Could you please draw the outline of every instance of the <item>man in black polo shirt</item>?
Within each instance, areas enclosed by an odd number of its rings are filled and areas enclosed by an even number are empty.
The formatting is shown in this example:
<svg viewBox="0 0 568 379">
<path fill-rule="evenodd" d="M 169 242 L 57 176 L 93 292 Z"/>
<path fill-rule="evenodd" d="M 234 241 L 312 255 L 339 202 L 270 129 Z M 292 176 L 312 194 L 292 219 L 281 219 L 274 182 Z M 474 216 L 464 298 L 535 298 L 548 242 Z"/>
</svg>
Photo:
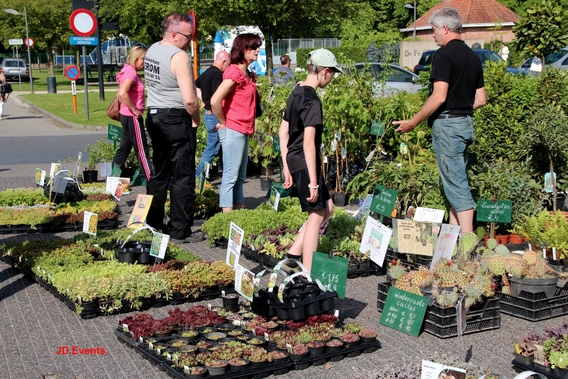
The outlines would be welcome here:
<svg viewBox="0 0 568 379">
<path fill-rule="evenodd" d="M 230 57 L 228 51 L 222 50 L 217 53 L 213 65 L 204 72 L 196 81 L 196 86 L 198 90 L 198 97 L 202 100 L 204 105 L 203 120 L 208 133 L 207 145 L 200 159 L 196 173 L 196 178 L 199 178 L 203 171 L 206 162 L 210 164 L 218 153 L 220 148 L 220 142 L 216 126 L 218 121 L 211 109 L 211 98 L 223 80 L 223 71 L 230 65 Z"/>
<path fill-rule="evenodd" d="M 460 30 L 462 26 L 462 18 L 455 8 L 441 8 L 430 17 L 429 22 L 433 29 L 433 37 L 437 45 L 441 46 L 434 56 L 430 78 L 431 86 L 431 94 L 418 113 L 410 120 L 397 121 L 392 124 L 398 125 L 397 132 L 407 133 L 427 118 L 432 130 L 433 145 L 445 194 L 450 204 L 450 223 L 460 225 L 460 231 L 462 235 L 473 230 L 474 202 L 470 192 L 467 177 L 468 146 L 472 144 L 474 139 L 473 110 L 485 105 L 486 99 L 481 62 L 475 54 L 460 38 Z"/>
</svg>

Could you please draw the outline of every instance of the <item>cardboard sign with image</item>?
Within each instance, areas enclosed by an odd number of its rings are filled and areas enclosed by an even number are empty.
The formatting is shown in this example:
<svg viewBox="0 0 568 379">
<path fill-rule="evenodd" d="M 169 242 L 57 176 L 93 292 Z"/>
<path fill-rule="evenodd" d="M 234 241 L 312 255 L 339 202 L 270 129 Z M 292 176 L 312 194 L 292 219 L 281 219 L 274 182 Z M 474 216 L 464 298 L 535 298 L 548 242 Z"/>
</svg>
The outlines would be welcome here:
<svg viewBox="0 0 568 379">
<path fill-rule="evenodd" d="M 235 290 L 242 296 L 248 300 L 252 301 L 254 293 L 255 281 L 255 276 L 252 272 L 237 264 L 235 267 Z"/>
<path fill-rule="evenodd" d="M 82 156 L 82 152 L 78 152 L 78 156 L 77 159 L 72 175 L 73 178 L 77 178 L 79 174 L 81 162 Z"/>
<path fill-rule="evenodd" d="M 386 187 L 382 185 L 376 185 L 371 206 L 371 210 L 376 213 L 383 216 L 391 216 L 393 209 L 394 209 L 398 193 L 398 191 L 391 189 L 386 189 Z"/>
<path fill-rule="evenodd" d="M 420 379 L 466 379 L 466 371 L 462 369 L 433 362 L 422 360 L 422 366 L 421 375 Z"/>
<path fill-rule="evenodd" d="M 36 185 L 41 186 L 43 187 L 45 184 L 46 175 L 46 171 L 38 168 L 36 168 L 36 170 L 35 181 Z"/>
<path fill-rule="evenodd" d="M 398 252 L 422 255 L 432 257 L 437 240 L 437 236 L 440 228 L 439 224 L 427 222 L 418 222 L 411 220 L 394 219 L 392 224 L 397 226 L 393 228 L 397 242 Z"/>
<path fill-rule="evenodd" d="M 270 193 L 269 202 L 272 207 L 275 211 L 278 211 L 278 207 L 280 199 L 280 192 L 275 188 L 277 187 L 272 186 L 270 190 Z"/>
<path fill-rule="evenodd" d="M 98 219 L 98 214 L 86 211 L 84 213 L 83 228 L 82 232 L 92 235 L 96 235 L 97 233 Z"/>
<path fill-rule="evenodd" d="M 129 194 L 130 184 L 130 178 L 114 177 L 108 175 L 106 182 L 105 193 L 109 193 L 119 200 L 123 194 Z"/>
<path fill-rule="evenodd" d="M 56 173 L 61 170 L 62 166 L 62 164 L 60 163 L 51 163 L 50 171 L 50 175 L 48 176 L 52 179 L 54 178 L 55 174 Z"/>
<path fill-rule="evenodd" d="M 156 232 L 153 236 L 150 251 L 150 255 L 164 260 L 170 236 L 169 235 Z"/>
<path fill-rule="evenodd" d="M 231 221 L 230 226 L 229 235 L 227 247 L 226 259 L 226 263 L 232 267 L 236 269 L 236 266 L 239 265 L 239 260 L 243 241 L 244 233 L 243 229 L 242 229 L 232 222 Z"/>
<path fill-rule="evenodd" d="M 311 274 L 320 279 L 321 282 L 328 291 L 336 291 L 339 298 L 344 298 L 345 296 L 347 279 L 348 265 L 348 259 L 342 257 L 336 256 L 329 257 L 329 254 L 326 254 L 318 252 L 314 252 L 313 255 L 312 270 Z"/>
<path fill-rule="evenodd" d="M 367 220 L 362 238 L 359 251 L 365 254 L 370 253 L 370 259 L 382 267 L 385 259 L 386 253 L 392 234 L 392 230 L 371 217 L 368 217 Z"/>
<path fill-rule="evenodd" d="M 352 217 L 357 220 L 359 221 L 363 219 L 364 217 L 370 213 L 372 201 L 373 201 L 373 195 L 368 194 L 370 195 L 367 195 L 362 204 L 357 211 Z"/>
<path fill-rule="evenodd" d="M 429 208 L 421 207 L 417 207 L 413 217 L 414 221 L 421 222 L 442 223 L 444 217 L 445 211 L 443 210 Z"/>
<path fill-rule="evenodd" d="M 437 242 L 432 261 L 430 265 L 430 271 L 434 268 L 437 262 L 442 258 L 446 259 L 451 260 L 454 251 L 460 232 L 461 227 L 459 225 L 443 224 L 437 240 Z"/>
<path fill-rule="evenodd" d="M 130 217 L 127 223 L 127 226 L 132 229 L 137 229 L 143 226 L 146 220 L 147 215 L 154 195 L 137 194 L 137 198 Z"/>
<path fill-rule="evenodd" d="M 113 168 L 112 166 L 112 162 L 104 162 L 100 164 L 100 171 L 101 177 L 108 177 L 112 175 Z"/>
</svg>

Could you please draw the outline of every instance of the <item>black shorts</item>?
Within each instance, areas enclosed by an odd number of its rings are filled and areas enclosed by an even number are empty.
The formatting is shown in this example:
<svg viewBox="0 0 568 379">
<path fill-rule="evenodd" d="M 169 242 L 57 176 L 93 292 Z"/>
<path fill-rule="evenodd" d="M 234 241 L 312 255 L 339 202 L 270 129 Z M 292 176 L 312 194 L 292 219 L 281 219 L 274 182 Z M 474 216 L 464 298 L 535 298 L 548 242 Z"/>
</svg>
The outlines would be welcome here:
<svg viewBox="0 0 568 379">
<path fill-rule="evenodd" d="M 319 184 L 318 193 L 319 193 L 317 201 L 312 203 L 307 201 L 310 196 L 310 189 L 308 186 L 310 182 L 308 170 L 301 170 L 292 174 L 300 201 L 301 207 L 304 212 L 320 210 L 326 208 L 327 201 L 331 198 L 323 177 L 321 173 L 317 173 L 318 179 L 318 186 Z"/>
</svg>

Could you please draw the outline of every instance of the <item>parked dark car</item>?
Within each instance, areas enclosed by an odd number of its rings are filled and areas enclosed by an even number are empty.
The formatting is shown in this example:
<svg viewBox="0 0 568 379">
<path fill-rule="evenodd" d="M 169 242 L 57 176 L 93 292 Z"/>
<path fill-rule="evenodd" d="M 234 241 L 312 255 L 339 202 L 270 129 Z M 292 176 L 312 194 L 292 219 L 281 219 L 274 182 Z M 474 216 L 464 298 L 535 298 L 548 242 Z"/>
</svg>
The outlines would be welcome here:
<svg viewBox="0 0 568 379">
<path fill-rule="evenodd" d="M 18 79 L 29 81 L 29 70 L 24 60 L 23 59 L 9 58 L 4 58 L 0 66 L 0 71 L 3 73 L 7 80 L 20 80 Z"/>
<path fill-rule="evenodd" d="M 423 71 L 429 71 L 432 64 L 433 58 L 437 50 L 429 50 L 423 52 L 418 64 L 414 68 L 414 73 L 418 75 Z M 505 62 L 499 55 L 494 52 L 490 50 L 482 49 L 473 49 L 473 51 L 480 59 L 484 69 L 487 61 L 498 62 Z M 522 72 L 517 68 L 511 67 L 507 67 L 506 71 L 513 74 L 518 74 Z"/>
</svg>

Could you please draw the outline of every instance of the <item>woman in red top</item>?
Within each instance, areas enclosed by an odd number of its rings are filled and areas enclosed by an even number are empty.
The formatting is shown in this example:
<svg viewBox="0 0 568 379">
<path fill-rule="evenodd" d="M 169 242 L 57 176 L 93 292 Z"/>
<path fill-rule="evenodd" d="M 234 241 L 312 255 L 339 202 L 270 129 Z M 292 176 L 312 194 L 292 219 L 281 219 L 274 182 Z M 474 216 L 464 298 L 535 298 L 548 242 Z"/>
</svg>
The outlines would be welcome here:
<svg viewBox="0 0 568 379">
<path fill-rule="evenodd" d="M 257 60 L 261 44 L 261 38 L 255 34 L 247 33 L 236 36 L 231 51 L 231 65 L 223 72 L 223 81 L 211 98 L 211 107 L 218 120 L 217 128 L 222 148 L 223 160 L 223 172 L 220 193 L 220 206 L 225 213 L 235 209 L 242 209 L 244 204 L 243 182 L 246 176 L 248 157 L 248 140 L 254 131 L 256 96 L 256 75 L 248 70 L 249 65 Z"/>
</svg>

